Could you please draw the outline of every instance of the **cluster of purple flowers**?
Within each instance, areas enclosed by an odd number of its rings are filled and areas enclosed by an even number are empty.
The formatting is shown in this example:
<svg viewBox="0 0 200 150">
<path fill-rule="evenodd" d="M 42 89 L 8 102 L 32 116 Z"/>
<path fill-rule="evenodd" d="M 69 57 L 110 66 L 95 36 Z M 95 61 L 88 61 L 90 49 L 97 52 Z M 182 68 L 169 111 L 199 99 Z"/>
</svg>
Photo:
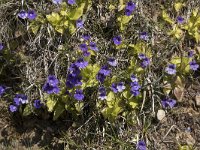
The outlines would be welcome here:
<svg viewBox="0 0 200 150">
<path fill-rule="evenodd" d="M 73 88 L 74 86 L 78 86 L 82 85 L 81 78 L 82 80 L 81 74 L 80 76 L 81 72 L 80 69 L 87 67 L 88 63 L 86 60 L 85 62 L 83 58 L 79 58 L 76 62 L 70 65 L 69 70 L 70 73 L 67 76 L 66 86 L 69 88 Z"/>
<path fill-rule="evenodd" d="M 135 3 L 134 3 L 131 1 L 129 1 L 126 5 L 125 10 L 125 14 L 126 16 L 130 16 L 132 14 L 136 7 Z"/>
<path fill-rule="evenodd" d="M 27 104 L 28 103 L 28 99 L 26 95 L 22 94 L 16 94 L 14 100 L 13 99 L 13 104 L 10 105 L 9 108 L 11 112 L 16 112 L 17 111 L 19 106 L 23 104 Z"/>
<path fill-rule="evenodd" d="M 67 75 L 67 79 L 66 84 L 67 88 L 74 88 L 72 87 L 82 85 L 81 78 L 82 80 L 82 78 L 80 74 L 81 72 L 79 68 L 77 67 L 75 63 L 73 63 L 69 68 L 69 72 L 71 72 Z"/>
<path fill-rule="evenodd" d="M 89 45 L 89 47 L 91 50 L 98 51 L 98 48 L 95 42 L 90 42 Z M 84 44 L 80 44 L 79 47 L 83 52 L 85 52 L 89 49 L 88 48 L 87 44 L 83 43 Z"/>
<path fill-rule="evenodd" d="M 134 75 L 131 75 L 131 82 L 132 80 L 130 87 L 131 85 L 131 94 L 133 94 L 135 96 L 139 95 L 141 93 L 139 91 L 141 87 L 138 82 L 138 78 Z"/>
<path fill-rule="evenodd" d="M 43 90 L 44 91 L 49 94 L 54 94 L 52 93 L 57 94 L 60 92 L 60 88 L 58 87 L 59 81 L 54 75 L 49 75 L 47 80 L 43 86 L 42 88 Z"/>
<path fill-rule="evenodd" d="M 168 107 L 173 108 L 175 106 L 176 102 L 176 100 L 170 98 L 166 98 L 162 100 L 161 99 L 161 103 L 163 107 L 163 108 L 167 108 Z"/>
<path fill-rule="evenodd" d="M 18 17 L 22 19 L 26 19 L 27 18 L 31 20 L 33 20 L 37 17 L 37 13 L 33 10 L 29 10 L 26 12 L 25 10 L 21 10 L 18 14 Z"/>
<path fill-rule="evenodd" d="M 95 42 L 90 41 L 89 44 L 90 45 L 88 45 L 85 43 L 80 44 L 79 47 L 81 51 L 82 51 L 84 56 L 86 56 L 86 57 L 90 55 L 90 52 L 88 52 L 88 46 L 89 46 L 90 49 L 97 52 L 99 50 Z M 89 35 L 85 35 L 84 34 L 83 39 L 87 41 L 88 39 L 89 41 L 90 37 Z"/>
<path fill-rule="evenodd" d="M 103 83 L 106 77 L 106 76 L 110 75 L 111 71 L 109 70 L 108 65 L 106 65 L 102 67 L 101 68 L 98 73 L 96 77 L 97 80 L 101 83 Z"/>
<path fill-rule="evenodd" d="M 142 53 L 141 52 L 138 56 L 138 57 L 141 61 L 141 66 L 142 68 L 146 68 L 150 63 L 150 59 L 147 57 Z"/>
<path fill-rule="evenodd" d="M 111 90 L 115 93 L 121 92 L 126 88 L 124 84 L 126 84 L 124 82 L 121 82 L 117 83 L 113 83 L 111 87 Z"/>
<path fill-rule="evenodd" d="M 199 64 L 196 64 L 198 63 L 194 60 L 190 61 L 192 62 L 189 62 L 190 69 L 195 71 L 199 68 Z M 193 57 L 195 53 L 194 50 L 189 50 L 188 52 L 188 56 L 186 57 L 191 58 Z"/>
<path fill-rule="evenodd" d="M 79 69 L 82 69 L 86 67 L 87 67 L 88 64 L 89 63 L 82 58 L 79 58 L 76 62 L 70 65 L 69 70 L 70 73 L 67 75 L 67 79 L 66 84 L 67 88 L 73 88 L 73 87 L 82 85 L 81 78 L 82 80 L 81 74 L 81 70 Z M 84 98 L 83 90 L 81 90 L 77 89 L 74 94 L 74 98 L 80 101 L 81 100 L 85 99 Z"/>
</svg>

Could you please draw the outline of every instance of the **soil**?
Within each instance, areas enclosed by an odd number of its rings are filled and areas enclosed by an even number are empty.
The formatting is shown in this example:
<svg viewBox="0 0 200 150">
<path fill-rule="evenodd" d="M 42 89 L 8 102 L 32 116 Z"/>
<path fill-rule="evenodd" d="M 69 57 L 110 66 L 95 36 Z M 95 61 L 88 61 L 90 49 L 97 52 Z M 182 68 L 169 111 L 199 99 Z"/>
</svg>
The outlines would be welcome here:
<svg viewBox="0 0 200 150">
<path fill-rule="evenodd" d="M 185 90 L 184 97 L 182 102 L 178 104 L 178 106 L 171 111 L 168 112 L 166 118 L 162 120 L 162 121 L 158 123 L 152 128 L 151 129 L 151 133 L 149 134 L 150 140 L 152 144 L 150 149 L 163 150 L 176 150 L 180 148 L 180 146 L 189 145 L 195 150 L 199 150 L 200 148 L 200 107 L 196 105 L 195 96 L 200 94 L 200 90 L 199 89 L 200 85 L 198 81 L 197 80 L 195 84 L 191 85 Z"/>
</svg>

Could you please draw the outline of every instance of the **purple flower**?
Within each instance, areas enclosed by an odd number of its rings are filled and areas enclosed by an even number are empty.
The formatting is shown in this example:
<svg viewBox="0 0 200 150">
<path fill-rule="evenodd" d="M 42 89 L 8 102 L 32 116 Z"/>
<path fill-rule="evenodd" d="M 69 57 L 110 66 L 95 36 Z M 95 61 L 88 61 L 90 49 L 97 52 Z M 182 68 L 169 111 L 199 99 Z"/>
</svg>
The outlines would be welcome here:
<svg viewBox="0 0 200 150">
<path fill-rule="evenodd" d="M 117 88 L 118 92 L 122 92 L 126 87 L 125 88 L 124 82 L 121 82 L 117 84 Z"/>
<path fill-rule="evenodd" d="M 88 48 L 86 44 L 84 43 L 82 44 L 80 44 L 79 47 L 83 52 L 88 50 Z"/>
<path fill-rule="evenodd" d="M 193 61 L 189 62 L 190 68 L 192 70 L 196 71 L 199 67 L 199 66 L 194 59 Z"/>
<path fill-rule="evenodd" d="M 142 60 L 146 58 L 146 55 L 142 53 L 141 52 L 138 56 L 139 59 Z"/>
<path fill-rule="evenodd" d="M 91 53 L 87 51 L 84 51 L 83 54 L 83 56 L 87 57 L 90 56 Z"/>
<path fill-rule="evenodd" d="M 18 17 L 22 19 L 26 19 L 28 15 L 26 11 L 22 10 L 18 13 Z"/>
<path fill-rule="evenodd" d="M 33 10 L 28 10 L 28 17 L 27 15 L 28 19 L 33 20 L 37 17 L 37 15 L 35 11 Z"/>
<path fill-rule="evenodd" d="M 122 41 L 122 40 L 121 36 L 117 36 L 113 38 L 113 41 L 115 45 L 120 45 Z"/>
<path fill-rule="evenodd" d="M 140 39 L 147 41 L 149 37 L 147 34 L 147 32 L 142 32 L 140 35 Z"/>
<path fill-rule="evenodd" d="M 76 62 L 77 63 L 75 63 L 78 68 L 83 68 L 87 67 L 88 63 L 86 60 L 85 62 L 83 58 L 79 58 Z"/>
<path fill-rule="evenodd" d="M 78 88 L 75 92 L 74 97 L 76 100 L 82 101 L 84 99 L 83 90 L 78 90 Z"/>
<path fill-rule="evenodd" d="M 168 67 L 165 68 L 165 72 L 171 75 L 176 74 L 176 65 L 174 64 L 169 64 Z"/>
<path fill-rule="evenodd" d="M 48 83 L 45 83 L 43 87 L 43 91 L 44 91 L 49 94 L 54 94 L 52 93 L 57 94 L 60 92 L 60 88 L 57 86 L 52 86 Z"/>
<path fill-rule="evenodd" d="M 117 85 L 116 83 L 112 83 L 111 88 L 111 90 L 115 93 L 117 93 L 118 92 Z"/>
<path fill-rule="evenodd" d="M 69 68 L 69 70 L 73 77 L 74 76 L 78 76 L 81 72 L 79 68 L 80 67 L 77 67 L 76 63 L 72 63 Z"/>
<path fill-rule="evenodd" d="M 0 43 L 0 51 L 3 50 L 4 46 L 3 43 Z"/>
<path fill-rule="evenodd" d="M 129 1 L 126 6 L 126 9 L 128 9 L 132 11 L 135 10 L 136 6 L 135 3 L 134 3 L 131 1 Z"/>
<path fill-rule="evenodd" d="M 144 141 L 138 141 L 137 146 L 137 150 L 146 150 L 146 145 Z"/>
<path fill-rule="evenodd" d="M 184 18 L 180 16 L 177 17 L 177 22 L 180 24 L 184 23 Z"/>
<path fill-rule="evenodd" d="M 98 51 L 98 47 L 97 47 L 96 43 L 92 42 L 90 42 L 90 49 L 96 51 Z"/>
<path fill-rule="evenodd" d="M 53 0 L 51 1 L 55 4 L 61 4 L 62 2 L 62 0 Z"/>
<path fill-rule="evenodd" d="M 130 10 L 126 8 L 125 11 L 125 15 L 127 16 L 131 16 L 131 15 L 133 11 Z"/>
<path fill-rule="evenodd" d="M 54 94 L 52 93 L 57 94 L 60 92 L 60 88 L 58 87 L 59 81 L 54 75 L 49 75 L 47 80 L 43 86 L 43 88 L 42 86 L 43 91 L 47 92 L 49 94 Z"/>
<path fill-rule="evenodd" d="M 28 103 L 28 99 L 26 95 L 22 94 L 16 94 L 14 98 L 14 103 L 18 106 L 22 104 L 27 104 Z"/>
<path fill-rule="evenodd" d="M 72 5 L 76 3 L 75 0 L 68 0 L 68 4 Z"/>
<path fill-rule="evenodd" d="M 14 100 L 13 101 L 16 106 L 20 106 L 21 104 L 21 100 L 18 98 L 14 98 Z"/>
<path fill-rule="evenodd" d="M 138 82 L 131 82 L 131 90 L 139 90 L 141 87 Z"/>
<path fill-rule="evenodd" d="M 131 1 L 129 1 L 126 6 L 125 9 L 125 14 L 126 16 L 130 16 L 135 9 L 136 7 L 135 3 L 134 3 Z"/>
<path fill-rule="evenodd" d="M 132 73 L 131 77 L 130 77 L 132 82 L 138 82 L 138 81 L 137 77 L 133 74 Z"/>
<path fill-rule="evenodd" d="M 6 88 L 4 86 L 0 86 L 0 98 L 5 92 Z"/>
<path fill-rule="evenodd" d="M 86 34 L 82 35 L 82 38 L 87 41 L 88 40 L 92 37 L 89 36 L 91 35 Z"/>
<path fill-rule="evenodd" d="M 108 62 L 109 65 L 114 67 L 117 66 L 117 60 L 113 58 L 109 58 L 107 62 Z"/>
<path fill-rule="evenodd" d="M 130 91 L 133 96 L 137 96 L 141 93 L 137 90 L 132 90 Z"/>
<path fill-rule="evenodd" d="M 96 77 L 96 78 L 99 82 L 103 83 L 106 77 L 105 75 L 99 72 L 98 73 Z"/>
<path fill-rule="evenodd" d="M 132 95 L 136 96 L 139 95 L 140 91 L 139 93 L 139 90 L 141 87 L 137 81 L 133 81 L 135 82 L 131 82 L 131 88 L 130 93 L 131 91 Z"/>
<path fill-rule="evenodd" d="M 176 102 L 176 100 L 168 98 L 164 98 L 166 99 L 161 100 L 161 105 L 162 103 L 163 108 L 165 108 L 169 106 L 171 108 L 173 108 L 175 106 Z"/>
<path fill-rule="evenodd" d="M 66 86 L 69 88 L 73 88 L 74 86 L 78 86 L 82 85 L 81 79 L 82 79 L 80 75 L 78 74 L 74 74 L 73 76 L 72 72 L 70 75 L 69 73 L 67 77 Z"/>
<path fill-rule="evenodd" d="M 106 89 L 104 87 L 100 87 L 99 90 L 99 97 L 98 98 L 102 100 L 106 99 L 107 98 L 106 93 Z"/>
<path fill-rule="evenodd" d="M 83 28 L 84 22 L 80 19 L 79 18 L 76 22 L 76 27 L 79 28 Z"/>
<path fill-rule="evenodd" d="M 43 105 L 40 100 L 34 100 L 33 106 L 37 109 L 41 108 L 42 104 Z"/>
<path fill-rule="evenodd" d="M 124 84 L 124 82 L 118 82 L 120 83 L 115 84 L 117 83 L 113 83 L 111 87 L 111 90 L 115 93 L 121 92 L 126 88 Z"/>
<path fill-rule="evenodd" d="M 10 104 L 9 109 L 11 112 L 16 112 L 17 110 L 17 106 L 13 105 L 11 105 Z"/>
<path fill-rule="evenodd" d="M 59 84 L 59 80 L 53 75 L 49 75 L 47 81 L 51 86 L 55 86 Z"/>
<path fill-rule="evenodd" d="M 111 72 L 108 68 L 108 66 L 106 65 L 102 67 L 101 68 L 99 72 L 100 73 L 106 76 L 108 76 Z"/>
<path fill-rule="evenodd" d="M 195 51 L 192 50 L 188 51 L 188 56 L 189 58 L 193 57 L 194 53 L 194 52 Z"/>
<path fill-rule="evenodd" d="M 141 67 L 143 68 L 146 68 L 150 63 L 150 59 L 146 57 L 146 59 L 145 57 L 141 63 Z"/>
</svg>

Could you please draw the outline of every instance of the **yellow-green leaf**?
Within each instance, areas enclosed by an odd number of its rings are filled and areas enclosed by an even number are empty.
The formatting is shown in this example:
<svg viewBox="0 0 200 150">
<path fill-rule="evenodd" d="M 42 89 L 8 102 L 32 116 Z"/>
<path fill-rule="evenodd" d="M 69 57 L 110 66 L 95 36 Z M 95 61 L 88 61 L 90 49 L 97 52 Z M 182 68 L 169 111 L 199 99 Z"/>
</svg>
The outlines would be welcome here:
<svg viewBox="0 0 200 150">
<path fill-rule="evenodd" d="M 65 109 L 65 105 L 63 104 L 57 103 L 57 105 L 55 107 L 54 113 L 53 120 L 57 120 L 60 115 L 62 114 Z"/>
<path fill-rule="evenodd" d="M 122 15 L 121 22 L 121 23 L 126 24 L 134 17 L 132 16 L 128 16 L 124 15 L 123 17 Z"/>
<path fill-rule="evenodd" d="M 107 99 L 106 99 L 108 107 L 111 108 L 115 105 L 115 99 L 116 101 L 115 94 L 113 92 L 109 92 L 108 96 L 107 94 Z"/>
<path fill-rule="evenodd" d="M 52 12 L 52 14 L 48 15 L 46 15 L 47 20 L 53 25 L 58 25 L 61 20 L 61 18 L 59 14 L 58 13 Z"/>
<path fill-rule="evenodd" d="M 31 114 L 32 113 L 31 108 L 31 106 L 30 105 L 26 105 L 23 111 L 23 116 L 27 116 Z"/>
<path fill-rule="evenodd" d="M 124 0 L 119 0 L 118 12 L 119 11 L 120 11 L 124 9 L 125 7 Z"/>
<path fill-rule="evenodd" d="M 171 24 L 174 24 L 174 22 L 170 17 L 164 9 L 162 12 L 162 18 L 167 22 Z"/>
<path fill-rule="evenodd" d="M 47 103 L 46 104 L 49 112 L 52 112 L 53 111 L 56 104 L 56 101 L 51 99 L 50 96 L 47 100 Z"/>
<path fill-rule="evenodd" d="M 83 102 L 79 102 L 75 104 L 75 109 L 76 107 L 77 112 L 81 112 L 83 108 L 84 104 Z"/>
<path fill-rule="evenodd" d="M 55 29 L 56 31 L 62 34 L 64 33 L 64 28 L 61 26 L 56 26 Z"/>
<path fill-rule="evenodd" d="M 181 58 L 176 56 L 172 58 L 170 62 L 173 64 L 178 65 L 181 63 Z"/>
<path fill-rule="evenodd" d="M 137 107 L 138 103 L 137 101 L 131 100 L 133 101 L 129 101 L 129 104 L 131 107 L 133 109 Z"/>
<path fill-rule="evenodd" d="M 176 10 L 178 13 L 181 9 L 182 8 L 186 5 L 184 3 L 180 2 L 176 2 L 174 5 L 175 10 Z"/>
<path fill-rule="evenodd" d="M 169 93 L 170 93 L 172 89 L 172 85 L 167 81 L 164 81 L 163 92 L 166 94 L 164 95 L 169 95 Z"/>
<path fill-rule="evenodd" d="M 116 7 L 114 5 L 110 4 L 109 6 L 109 10 L 111 10 L 111 11 L 115 9 Z"/>
<path fill-rule="evenodd" d="M 183 36 L 183 32 L 178 26 L 174 25 L 173 28 L 173 30 L 169 32 L 168 31 L 168 35 L 174 36 L 178 39 L 179 39 Z"/>
<path fill-rule="evenodd" d="M 39 23 L 35 22 L 31 22 L 29 27 L 34 34 L 38 34 L 37 33 L 41 25 Z"/>
<path fill-rule="evenodd" d="M 70 22 L 69 23 L 69 28 L 68 26 L 69 30 L 69 31 L 71 34 L 75 33 L 76 29 L 74 24 Z"/>
<path fill-rule="evenodd" d="M 68 13 L 68 18 L 69 16 L 70 20 L 77 20 L 83 15 L 83 11 L 85 6 L 85 2 L 84 2 L 82 3 L 81 3 L 79 7 L 72 10 Z"/>
</svg>

